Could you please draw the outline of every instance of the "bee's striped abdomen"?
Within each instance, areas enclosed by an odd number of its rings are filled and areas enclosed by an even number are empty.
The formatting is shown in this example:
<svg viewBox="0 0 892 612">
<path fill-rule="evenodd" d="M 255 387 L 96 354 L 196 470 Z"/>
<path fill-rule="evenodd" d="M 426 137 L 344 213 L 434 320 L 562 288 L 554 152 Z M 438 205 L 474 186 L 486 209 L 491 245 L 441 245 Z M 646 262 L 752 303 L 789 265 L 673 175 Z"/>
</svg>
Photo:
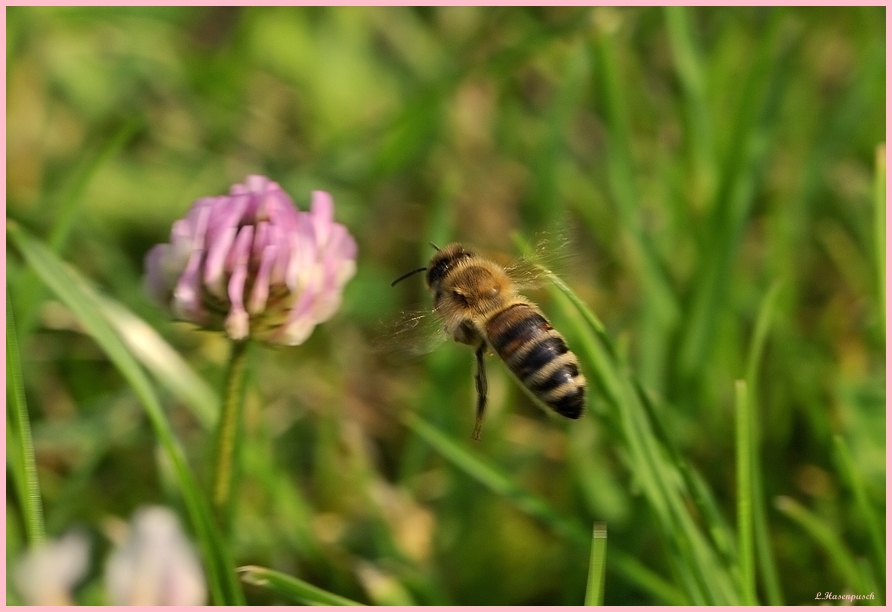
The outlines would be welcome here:
<svg viewBox="0 0 892 612">
<path fill-rule="evenodd" d="M 580 372 L 576 357 L 568 348 L 563 338 L 536 309 L 525 303 L 517 303 L 497 313 L 486 322 L 486 332 L 491 345 L 513 373 L 538 399 L 563 416 L 574 419 L 581 416 L 585 401 L 585 380 Z"/>
</svg>

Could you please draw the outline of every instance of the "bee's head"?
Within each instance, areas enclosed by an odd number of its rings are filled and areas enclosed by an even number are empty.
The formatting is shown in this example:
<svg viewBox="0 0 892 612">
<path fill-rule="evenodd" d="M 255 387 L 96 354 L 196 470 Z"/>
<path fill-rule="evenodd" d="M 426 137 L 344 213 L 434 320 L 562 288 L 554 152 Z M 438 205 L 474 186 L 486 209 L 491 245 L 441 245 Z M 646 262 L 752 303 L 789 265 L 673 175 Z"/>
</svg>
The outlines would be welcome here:
<svg viewBox="0 0 892 612">
<path fill-rule="evenodd" d="M 458 243 L 452 243 L 442 249 L 431 243 L 436 252 L 429 262 L 427 266 L 409 271 L 392 282 L 391 286 L 419 272 L 426 272 L 425 281 L 428 288 L 434 295 L 436 303 L 442 294 L 442 284 L 449 274 L 461 262 L 471 258 L 475 255 Z"/>
<path fill-rule="evenodd" d="M 427 287 L 432 295 L 435 309 L 443 316 L 449 316 L 448 313 L 463 316 L 470 312 L 484 312 L 498 302 L 505 291 L 510 289 L 511 281 L 497 265 L 483 260 L 458 243 L 453 243 L 441 248 L 431 245 L 437 250 L 426 267 L 416 269 L 406 273 L 394 281 L 392 285 L 419 272 L 426 272 L 425 279 Z M 468 261 L 476 258 L 475 262 Z"/>
<path fill-rule="evenodd" d="M 472 257 L 473 253 L 457 243 L 452 243 L 437 251 L 428 264 L 426 271 L 426 284 L 431 290 L 436 291 L 441 281 L 445 278 L 449 271 L 455 267 L 458 262 Z"/>
</svg>

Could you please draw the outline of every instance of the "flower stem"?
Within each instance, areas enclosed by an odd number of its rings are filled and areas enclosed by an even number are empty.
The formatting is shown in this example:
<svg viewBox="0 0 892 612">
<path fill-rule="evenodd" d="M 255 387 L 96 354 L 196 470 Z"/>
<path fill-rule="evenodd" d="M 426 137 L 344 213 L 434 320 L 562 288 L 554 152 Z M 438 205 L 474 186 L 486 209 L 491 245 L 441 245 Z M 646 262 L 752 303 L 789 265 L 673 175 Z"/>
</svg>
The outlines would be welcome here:
<svg viewBox="0 0 892 612">
<path fill-rule="evenodd" d="M 240 434 L 244 396 L 248 340 L 233 342 L 225 379 L 223 402 L 220 418 L 216 432 L 212 497 L 214 511 L 218 524 L 224 533 L 228 533 L 231 517 L 231 509 L 236 477 L 235 458 Z"/>
</svg>

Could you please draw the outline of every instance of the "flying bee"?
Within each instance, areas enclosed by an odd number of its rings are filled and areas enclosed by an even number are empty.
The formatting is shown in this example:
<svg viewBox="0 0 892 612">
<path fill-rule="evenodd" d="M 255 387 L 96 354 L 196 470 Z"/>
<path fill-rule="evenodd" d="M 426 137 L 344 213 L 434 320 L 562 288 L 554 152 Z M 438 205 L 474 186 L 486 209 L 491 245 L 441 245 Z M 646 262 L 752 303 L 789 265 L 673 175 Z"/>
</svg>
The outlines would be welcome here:
<svg viewBox="0 0 892 612">
<path fill-rule="evenodd" d="M 487 381 L 483 355 L 490 349 L 506 364 L 509 370 L 534 398 L 564 417 L 576 419 L 582 415 L 585 403 L 586 383 L 574 353 L 570 351 L 562 335 L 554 329 L 537 306 L 517 291 L 517 286 L 505 268 L 457 243 L 452 243 L 441 249 L 432 244 L 436 251 L 427 266 L 413 270 L 394 280 L 391 286 L 416 273 L 425 272 L 426 285 L 433 298 L 434 311 L 443 322 L 445 331 L 457 342 L 474 347 L 477 367 L 475 377 L 477 394 L 476 417 L 473 438 L 479 440 L 487 399 Z"/>
</svg>

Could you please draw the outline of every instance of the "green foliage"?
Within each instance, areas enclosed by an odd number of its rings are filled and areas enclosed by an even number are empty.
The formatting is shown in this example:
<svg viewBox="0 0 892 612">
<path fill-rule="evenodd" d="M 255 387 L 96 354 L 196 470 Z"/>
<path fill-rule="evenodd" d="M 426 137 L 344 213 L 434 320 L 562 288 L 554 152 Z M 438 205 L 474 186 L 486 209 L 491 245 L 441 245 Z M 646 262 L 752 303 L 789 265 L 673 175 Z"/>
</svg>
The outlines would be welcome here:
<svg viewBox="0 0 892 612">
<path fill-rule="evenodd" d="M 815 592 L 868 594 L 885 603 L 885 15 L 883 7 L 666 8 L 554 7 L 9 7 L 7 11 L 7 461 L 7 567 L 12 568 L 26 544 L 80 525 L 103 553 L 110 548 L 100 526 L 147 503 L 177 508 L 201 552 L 212 602 L 427 605 L 649 604 L 813 604 Z M 229 533 L 224 538 L 212 520 L 213 439 L 230 347 L 223 337 L 171 321 L 141 290 L 143 257 L 197 197 L 222 193 L 252 172 L 276 179 L 305 210 L 312 188 L 333 193 L 337 216 L 359 241 L 358 269 L 338 314 L 299 348 L 256 347 L 249 361 Z M 389 280 L 428 261 L 433 243 L 461 240 L 506 263 L 541 231 L 570 237 L 570 259 L 534 298 L 578 355 L 590 388 L 587 415 L 571 424 L 536 408 L 493 356 L 487 359 L 491 400 L 481 442 L 473 443 L 473 353 L 450 341 L 422 360 L 382 350 L 401 311 L 429 305 L 420 276 L 390 289 Z M 79 604 L 103 604 L 98 565 L 75 595 Z M 591 524 L 605 522 L 611 538 L 591 539 Z"/>
<path fill-rule="evenodd" d="M 104 318 L 94 292 L 76 272 L 69 270 L 44 247 L 13 223 L 7 225 L 7 237 L 35 272 L 71 311 L 79 322 L 104 350 L 110 360 L 119 369 L 143 404 L 166 456 L 174 468 L 179 487 L 200 543 L 205 560 L 212 599 L 215 603 L 232 605 L 243 603 L 240 592 L 235 585 L 228 552 L 211 522 L 207 505 L 188 469 L 182 449 L 177 442 L 159 401 L 149 381 L 135 359 Z"/>
<path fill-rule="evenodd" d="M 238 569 L 241 578 L 245 583 L 255 586 L 269 589 L 282 596 L 292 603 L 302 603 L 308 605 L 336 605 L 357 606 L 362 604 L 325 591 L 307 583 L 276 571 L 254 566 L 247 566 Z"/>
</svg>

